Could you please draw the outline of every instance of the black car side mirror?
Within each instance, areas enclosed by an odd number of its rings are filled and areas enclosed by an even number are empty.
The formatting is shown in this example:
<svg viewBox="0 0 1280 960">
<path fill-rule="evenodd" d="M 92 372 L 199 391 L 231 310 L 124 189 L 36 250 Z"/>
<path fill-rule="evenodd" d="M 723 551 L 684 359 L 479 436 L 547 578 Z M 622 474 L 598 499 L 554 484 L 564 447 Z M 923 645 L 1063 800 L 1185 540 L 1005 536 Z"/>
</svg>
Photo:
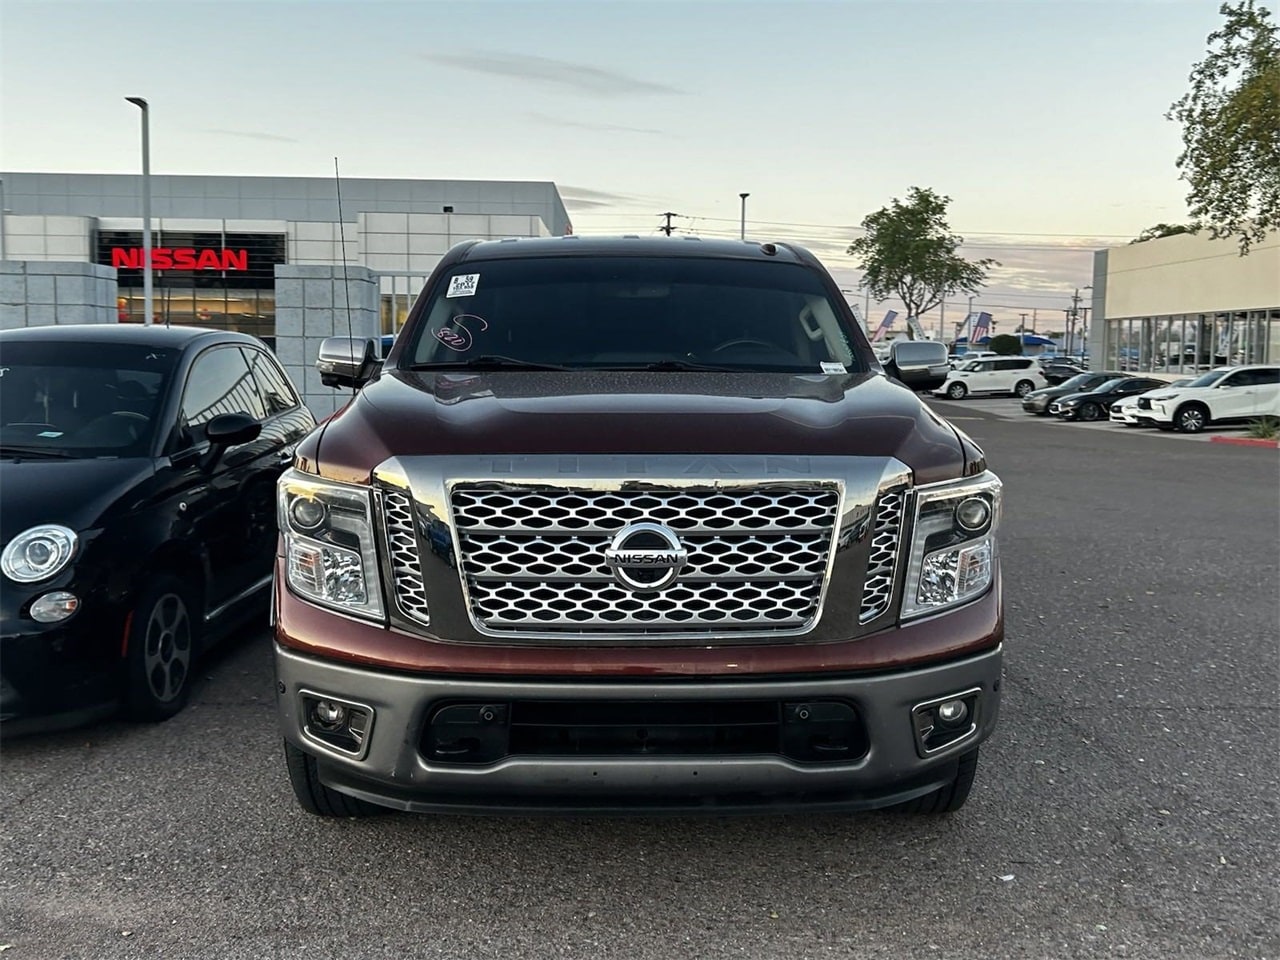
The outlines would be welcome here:
<svg viewBox="0 0 1280 960">
<path fill-rule="evenodd" d="M 205 428 L 206 439 L 215 448 L 224 448 L 251 442 L 260 435 L 262 428 L 261 422 L 243 413 L 228 413 L 216 416 L 208 422 Z"/>
</svg>

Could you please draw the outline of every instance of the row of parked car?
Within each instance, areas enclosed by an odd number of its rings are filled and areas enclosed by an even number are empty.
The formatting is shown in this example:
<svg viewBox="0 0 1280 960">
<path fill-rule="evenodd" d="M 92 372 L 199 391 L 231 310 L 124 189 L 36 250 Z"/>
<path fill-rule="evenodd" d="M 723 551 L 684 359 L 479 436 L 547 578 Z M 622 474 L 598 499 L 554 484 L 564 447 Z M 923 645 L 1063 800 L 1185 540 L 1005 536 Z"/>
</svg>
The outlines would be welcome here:
<svg viewBox="0 0 1280 960">
<path fill-rule="evenodd" d="M 1189 433 L 1202 432 L 1206 427 L 1248 423 L 1266 416 L 1280 417 L 1280 365 L 1253 365 L 1218 368 L 1196 376 L 1170 380 L 1115 371 L 1083 372 L 1058 385 L 1031 391 L 1022 396 L 1022 408 L 1028 413 L 1089 422 L 1105 420 L 1131 427 L 1149 426 Z"/>
</svg>

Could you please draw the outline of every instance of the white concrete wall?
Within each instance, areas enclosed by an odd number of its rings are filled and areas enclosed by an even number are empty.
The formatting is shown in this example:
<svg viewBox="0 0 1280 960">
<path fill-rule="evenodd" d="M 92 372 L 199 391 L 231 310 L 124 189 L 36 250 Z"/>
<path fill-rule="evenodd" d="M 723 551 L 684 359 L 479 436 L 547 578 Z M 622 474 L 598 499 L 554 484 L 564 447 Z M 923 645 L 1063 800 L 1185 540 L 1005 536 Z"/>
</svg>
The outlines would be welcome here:
<svg viewBox="0 0 1280 960">
<path fill-rule="evenodd" d="M 332 414 L 350 395 L 322 385 L 315 367 L 321 341 L 330 336 L 380 337 L 378 278 L 374 272 L 359 266 L 348 266 L 344 272 L 342 266 L 285 264 L 276 266 L 276 354 L 303 397 L 304 402 L 318 419 Z"/>
<path fill-rule="evenodd" d="M 117 293 L 116 272 L 113 268 L 79 262 L 0 260 L 0 330 L 59 324 L 100 323 L 117 323 Z"/>
<path fill-rule="evenodd" d="M 534 237 L 551 235 L 540 217 L 523 215 L 418 213 L 360 213 L 357 224 L 360 261 L 372 270 L 404 276 L 428 276 L 451 246 L 468 239 L 500 239 L 508 237 Z"/>
<path fill-rule="evenodd" d="M 14 215 L 8 213 L 4 218 L 4 246 L 3 255 L 6 260 L 87 261 L 91 258 L 90 237 L 94 222 L 93 218 L 81 216 Z"/>
<path fill-rule="evenodd" d="M 1236 240 L 1212 240 L 1206 234 L 1180 235 L 1109 249 L 1106 260 L 1105 317 L 1111 319 L 1197 313 L 1211 313 L 1280 307 L 1280 233 L 1271 234 L 1264 242 L 1253 247 L 1248 256 L 1240 257 Z"/>
</svg>

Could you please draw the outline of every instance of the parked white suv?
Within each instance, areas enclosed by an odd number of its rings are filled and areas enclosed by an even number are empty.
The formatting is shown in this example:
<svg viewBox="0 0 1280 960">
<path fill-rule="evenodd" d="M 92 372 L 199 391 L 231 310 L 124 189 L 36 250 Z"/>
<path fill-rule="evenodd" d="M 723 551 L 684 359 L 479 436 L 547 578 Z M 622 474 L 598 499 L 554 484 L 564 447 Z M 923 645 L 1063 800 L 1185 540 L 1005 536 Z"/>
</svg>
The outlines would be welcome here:
<svg viewBox="0 0 1280 960">
<path fill-rule="evenodd" d="M 1207 425 L 1249 421 L 1262 416 L 1280 416 L 1280 364 L 1215 368 L 1182 387 L 1154 391 L 1140 397 L 1136 417 L 1164 429 L 1172 429 L 1192 433 L 1202 431 Z"/>
<path fill-rule="evenodd" d="M 949 374 L 947 381 L 933 393 L 955 400 L 961 399 L 970 394 L 1010 394 L 1021 398 L 1033 390 L 1047 386 L 1047 380 L 1035 360 L 1027 357 L 1005 357 L 995 356 L 967 362 Z"/>
<path fill-rule="evenodd" d="M 1195 377 L 1185 377 L 1161 386 L 1142 394 L 1126 397 L 1112 404 L 1110 408 L 1110 422 L 1132 427 L 1149 426 L 1153 425 L 1152 421 L 1139 419 L 1138 415 L 1139 401 L 1144 397 L 1150 398 L 1152 395 L 1169 393 L 1172 389 L 1186 386 L 1192 383 Z"/>
</svg>

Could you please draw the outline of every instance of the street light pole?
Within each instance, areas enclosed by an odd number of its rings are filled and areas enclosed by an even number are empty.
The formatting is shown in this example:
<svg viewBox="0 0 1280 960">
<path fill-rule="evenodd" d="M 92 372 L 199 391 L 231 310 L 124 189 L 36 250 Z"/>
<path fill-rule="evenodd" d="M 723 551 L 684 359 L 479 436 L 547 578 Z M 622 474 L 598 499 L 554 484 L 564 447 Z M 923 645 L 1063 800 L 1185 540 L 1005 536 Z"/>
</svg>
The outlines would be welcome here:
<svg viewBox="0 0 1280 960">
<path fill-rule="evenodd" d="M 140 108 L 142 119 L 141 143 L 142 147 L 142 195 L 144 296 L 144 325 L 151 326 L 153 319 L 153 279 L 151 259 L 151 209 L 149 138 L 149 106 L 147 101 L 140 97 L 125 97 L 127 101 Z"/>
<path fill-rule="evenodd" d="M 750 194 L 744 192 L 739 194 L 741 202 L 740 239 L 745 240 L 746 206 L 746 201 Z"/>
</svg>

